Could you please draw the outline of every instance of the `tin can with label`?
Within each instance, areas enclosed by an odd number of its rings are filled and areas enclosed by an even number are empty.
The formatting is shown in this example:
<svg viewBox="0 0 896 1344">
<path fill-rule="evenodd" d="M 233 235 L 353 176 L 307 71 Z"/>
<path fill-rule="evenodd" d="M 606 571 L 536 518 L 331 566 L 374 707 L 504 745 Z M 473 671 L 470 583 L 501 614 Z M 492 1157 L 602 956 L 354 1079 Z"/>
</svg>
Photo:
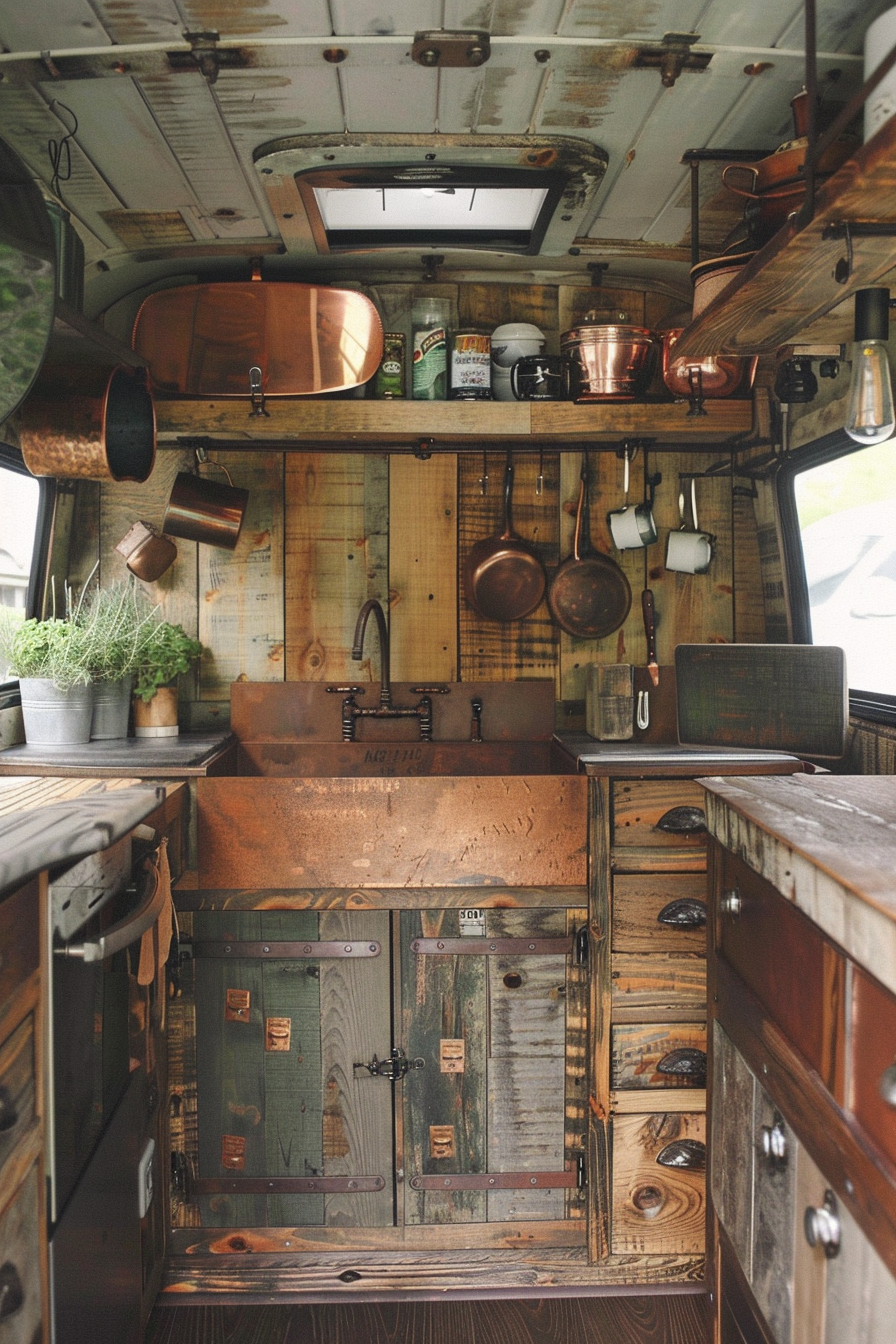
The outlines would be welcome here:
<svg viewBox="0 0 896 1344">
<path fill-rule="evenodd" d="M 477 331 L 458 331 L 452 337 L 451 346 L 449 398 L 453 399 L 474 400 L 491 399 L 490 337 L 488 333 Z"/>
<path fill-rule="evenodd" d="M 406 394 L 405 387 L 406 348 L 405 336 L 402 332 L 384 332 L 383 356 L 374 379 L 374 397 L 384 399 L 404 398 Z"/>
</svg>

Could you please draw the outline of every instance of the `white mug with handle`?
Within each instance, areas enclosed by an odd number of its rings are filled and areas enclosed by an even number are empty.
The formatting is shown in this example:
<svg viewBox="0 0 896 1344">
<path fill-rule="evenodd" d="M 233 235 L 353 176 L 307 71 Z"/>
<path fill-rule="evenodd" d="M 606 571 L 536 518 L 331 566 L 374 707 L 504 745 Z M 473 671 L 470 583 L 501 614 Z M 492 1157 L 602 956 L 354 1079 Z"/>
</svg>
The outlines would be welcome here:
<svg viewBox="0 0 896 1344">
<path fill-rule="evenodd" d="M 681 528 L 668 534 L 665 565 L 667 570 L 684 573 L 699 574 L 708 572 L 713 555 L 715 538 L 711 534 L 699 530 L 696 506 L 696 489 L 695 478 L 691 477 L 691 511 L 693 528 L 688 528 L 686 516 L 684 490 L 679 494 L 679 507 L 681 518 Z"/>
<path fill-rule="evenodd" d="M 630 458 L 629 449 L 625 449 L 624 458 L 624 507 L 608 513 L 607 520 L 614 544 L 619 550 L 650 546 L 657 540 L 657 531 L 653 517 L 651 505 L 647 501 L 637 504 L 628 504 Z"/>
</svg>

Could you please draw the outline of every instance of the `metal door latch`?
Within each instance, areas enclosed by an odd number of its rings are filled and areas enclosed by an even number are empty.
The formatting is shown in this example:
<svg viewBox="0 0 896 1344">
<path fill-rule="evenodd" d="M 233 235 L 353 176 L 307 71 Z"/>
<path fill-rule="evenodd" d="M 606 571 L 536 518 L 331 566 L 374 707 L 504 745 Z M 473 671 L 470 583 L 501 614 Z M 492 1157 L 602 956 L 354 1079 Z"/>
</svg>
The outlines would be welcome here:
<svg viewBox="0 0 896 1344">
<path fill-rule="evenodd" d="M 393 1082 L 400 1080 L 412 1069 L 418 1069 L 424 1067 L 426 1061 L 420 1057 L 408 1059 L 401 1047 L 393 1047 L 388 1058 L 380 1059 L 374 1054 L 371 1062 L 367 1063 L 362 1062 L 353 1064 L 354 1069 L 366 1069 L 371 1076 L 385 1077 Z"/>
</svg>

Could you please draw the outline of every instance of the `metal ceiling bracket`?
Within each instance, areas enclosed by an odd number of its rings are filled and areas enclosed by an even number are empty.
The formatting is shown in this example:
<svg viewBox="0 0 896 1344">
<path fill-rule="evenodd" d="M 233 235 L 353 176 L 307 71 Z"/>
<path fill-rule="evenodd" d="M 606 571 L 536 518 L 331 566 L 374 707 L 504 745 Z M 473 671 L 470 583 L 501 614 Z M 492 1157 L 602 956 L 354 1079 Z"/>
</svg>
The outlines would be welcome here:
<svg viewBox="0 0 896 1344">
<path fill-rule="evenodd" d="M 483 30 L 471 30 L 451 31 L 438 30 L 434 31 L 420 31 L 415 34 L 411 55 L 414 62 L 428 68 L 445 67 L 477 68 L 487 62 L 490 57 L 490 34 Z"/>
<path fill-rule="evenodd" d="M 700 39 L 700 34 L 670 32 L 665 34 L 661 46 L 644 46 L 637 50 L 632 64 L 632 68 L 653 68 L 659 70 L 663 87 L 673 87 L 680 75 L 685 72 L 704 72 L 712 59 L 712 52 L 698 53 L 691 50 Z"/>
</svg>

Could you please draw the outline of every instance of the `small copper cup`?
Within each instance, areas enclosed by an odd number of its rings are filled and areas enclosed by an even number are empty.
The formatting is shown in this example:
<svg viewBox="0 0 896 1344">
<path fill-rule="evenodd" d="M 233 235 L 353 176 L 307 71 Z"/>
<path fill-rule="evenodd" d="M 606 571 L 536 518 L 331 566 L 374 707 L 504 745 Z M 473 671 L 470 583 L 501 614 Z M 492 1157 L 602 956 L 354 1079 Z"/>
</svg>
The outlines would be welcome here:
<svg viewBox="0 0 896 1344">
<path fill-rule="evenodd" d="M 165 533 L 221 548 L 232 550 L 236 548 L 248 501 L 248 490 L 209 480 L 189 472 L 179 472 L 173 485 L 162 528 Z"/>
</svg>

